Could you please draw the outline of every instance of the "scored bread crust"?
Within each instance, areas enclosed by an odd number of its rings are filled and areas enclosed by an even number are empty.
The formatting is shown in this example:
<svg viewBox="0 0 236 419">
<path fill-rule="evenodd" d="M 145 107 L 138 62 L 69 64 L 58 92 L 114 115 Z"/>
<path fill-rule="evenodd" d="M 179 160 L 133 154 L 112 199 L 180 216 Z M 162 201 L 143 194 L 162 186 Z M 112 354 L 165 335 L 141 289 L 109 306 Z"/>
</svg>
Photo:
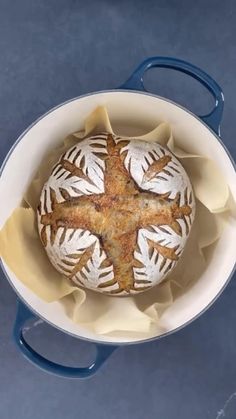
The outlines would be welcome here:
<svg viewBox="0 0 236 419">
<path fill-rule="evenodd" d="M 151 143 L 135 139 L 129 140 L 107 133 L 102 133 L 81 140 L 62 155 L 43 188 L 38 209 L 38 225 L 40 237 L 50 260 L 57 270 L 68 277 L 77 285 L 107 294 L 126 295 L 145 291 L 163 280 L 176 264 L 183 250 L 193 222 L 195 209 L 194 195 L 188 176 L 179 162 L 170 151 L 156 143 Z"/>
</svg>

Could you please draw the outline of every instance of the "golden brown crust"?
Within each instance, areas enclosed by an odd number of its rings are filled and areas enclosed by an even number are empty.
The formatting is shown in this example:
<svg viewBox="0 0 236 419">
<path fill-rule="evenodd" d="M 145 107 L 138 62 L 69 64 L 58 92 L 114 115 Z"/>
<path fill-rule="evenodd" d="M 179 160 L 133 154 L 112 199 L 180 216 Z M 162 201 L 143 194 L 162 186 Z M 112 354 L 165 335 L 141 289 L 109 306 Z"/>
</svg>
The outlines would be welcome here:
<svg viewBox="0 0 236 419">
<path fill-rule="evenodd" d="M 158 173 L 162 172 L 165 166 L 171 161 L 171 157 L 168 155 L 166 155 L 155 161 L 150 165 L 144 176 L 144 180 L 147 181 L 153 179 Z M 166 171 L 167 174 L 171 173 L 167 171 Z"/>
<path fill-rule="evenodd" d="M 99 238 L 100 244 L 107 256 L 104 266 L 114 265 L 114 278 L 98 286 L 101 288 L 117 283 L 119 284 L 119 289 L 111 292 L 118 293 L 124 290 L 128 291 L 135 289 L 133 268 L 143 266 L 134 257 L 134 252 L 136 248 L 138 230 L 153 225 L 157 226 L 169 225 L 177 234 L 181 234 L 181 228 L 177 220 L 191 214 L 192 208 L 188 205 L 187 194 L 185 204 L 181 206 L 179 194 L 173 202 L 168 199 L 168 194 L 159 199 L 157 194 L 141 191 L 124 166 L 124 153 L 120 155 L 120 149 L 124 142 L 116 144 L 112 135 L 110 133 L 107 138 L 107 150 L 108 154 L 103 156 L 105 164 L 104 178 L 105 190 L 103 194 L 84 195 L 77 198 L 71 198 L 65 190 L 62 194 L 66 202 L 57 203 L 55 191 L 49 191 L 52 205 L 52 212 L 40 216 L 43 227 L 41 231 L 41 237 L 43 245 L 47 245 L 46 226 L 50 226 L 52 244 L 55 239 L 56 233 L 59 227 L 63 227 L 65 232 L 67 228 L 88 230 Z M 145 175 L 146 180 L 152 179 L 158 173 L 163 170 L 172 158 L 168 155 L 151 164 Z M 179 257 L 176 253 L 177 248 L 171 249 L 149 240 L 150 249 L 155 249 L 164 257 L 176 261 Z M 70 174 L 88 180 L 82 170 L 62 157 L 60 163 Z M 90 246 L 83 255 L 75 266 L 70 276 L 71 277 L 85 266 L 92 254 L 94 247 Z M 145 290 L 150 281 L 143 281 L 139 279 L 137 283 L 145 285 Z M 59 244 L 63 244 L 63 234 Z M 77 255 L 69 255 L 76 260 Z M 58 169 L 55 166 L 54 171 Z"/>
</svg>

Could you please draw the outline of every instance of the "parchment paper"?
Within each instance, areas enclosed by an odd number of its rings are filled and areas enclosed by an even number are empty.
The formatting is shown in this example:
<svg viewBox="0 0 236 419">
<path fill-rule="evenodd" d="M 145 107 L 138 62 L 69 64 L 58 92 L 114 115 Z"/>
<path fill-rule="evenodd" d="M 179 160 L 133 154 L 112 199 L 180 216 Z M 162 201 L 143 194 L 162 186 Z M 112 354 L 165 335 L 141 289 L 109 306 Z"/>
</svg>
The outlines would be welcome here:
<svg viewBox="0 0 236 419">
<path fill-rule="evenodd" d="M 182 256 L 176 267 L 163 282 L 145 293 L 126 298 L 112 297 L 75 287 L 69 280 L 56 271 L 49 261 L 38 235 L 35 212 L 43 185 L 49 176 L 53 165 L 57 162 L 62 153 L 86 135 L 103 131 L 114 133 L 105 107 L 98 107 L 86 120 L 84 132 L 80 132 L 69 135 L 60 147 L 51 151 L 39 165 L 37 176 L 33 179 L 24 196 L 22 206 L 16 209 L 6 222 L 0 233 L 0 255 L 17 277 L 21 281 L 43 300 L 49 303 L 58 300 L 63 304 L 67 314 L 72 320 L 99 334 L 115 334 L 120 331 L 130 337 L 139 335 L 143 337 L 156 334 L 159 329 L 159 319 L 165 309 L 172 304 L 175 299 L 197 280 L 205 268 L 206 262 L 204 253 L 205 249 L 214 244 L 220 236 L 228 218 L 229 212 L 229 189 L 224 177 L 214 162 L 206 157 L 192 154 L 179 148 L 171 132 L 171 127 L 166 123 L 162 123 L 155 129 L 145 135 L 136 138 L 157 142 L 169 148 L 181 162 L 189 176 L 193 187 L 196 199 L 196 216 L 189 238 Z"/>
</svg>

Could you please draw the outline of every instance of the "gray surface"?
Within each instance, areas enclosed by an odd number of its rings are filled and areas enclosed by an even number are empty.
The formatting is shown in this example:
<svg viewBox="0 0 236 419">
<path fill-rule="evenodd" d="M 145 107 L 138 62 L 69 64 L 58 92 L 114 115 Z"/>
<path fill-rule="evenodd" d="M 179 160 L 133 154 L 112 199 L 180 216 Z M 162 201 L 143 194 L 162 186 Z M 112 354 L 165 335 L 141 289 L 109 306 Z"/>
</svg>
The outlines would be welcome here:
<svg viewBox="0 0 236 419">
<path fill-rule="evenodd" d="M 72 97 L 88 92 L 117 86 L 121 84 L 140 61 L 151 55 L 169 55 L 188 60 L 203 68 L 217 80 L 225 92 L 226 105 L 222 129 L 223 140 L 235 158 L 236 154 L 235 133 L 236 129 L 235 108 L 236 81 L 235 76 L 236 54 L 236 35 L 235 24 L 236 2 L 230 1 L 109 1 L 42 0 L 36 3 L 31 0 L 0 0 L 0 156 L 1 160 L 20 133 L 36 118 L 53 106 Z M 198 320 L 177 334 L 160 341 L 140 346 L 119 349 L 95 377 L 84 382 L 63 380 L 43 373 L 25 361 L 15 348 L 10 337 L 15 314 L 15 296 L 1 273 L 0 278 L 0 418 L 11 419 L 84 418 L 142 419 L 147 418 L 173 419 L 177 417 L 183 419 L 236 419 L 236 337 L 235 280 L 231 281 L 225 292 L 212 308 Z M 157 69 L 147 76 L 147 84 L 151 91 L 178 101 L 196 112 L 203 113 L 208 110 L 211 102 L 204 89 L 183 76 Z M 35 346 L 55 359 L 74 364 L 88 357 L 91 347 L 64 336 L 47 326 L 40 325 L 28 331 L 28 337 Z"/>
</svg>

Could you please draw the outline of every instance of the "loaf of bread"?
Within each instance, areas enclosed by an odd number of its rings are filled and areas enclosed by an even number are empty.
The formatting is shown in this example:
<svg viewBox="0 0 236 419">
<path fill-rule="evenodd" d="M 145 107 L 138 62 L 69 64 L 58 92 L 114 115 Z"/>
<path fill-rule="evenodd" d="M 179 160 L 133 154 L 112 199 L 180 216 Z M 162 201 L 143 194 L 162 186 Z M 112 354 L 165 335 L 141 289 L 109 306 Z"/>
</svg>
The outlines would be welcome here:
<svg viewBox="0 0 236 419">
<path fill-rule="evenodd" d="M 52 172 L 42 191 L 38 208 L 38 227 L 41 240 L 51 262 L 57 270 L 78 286 L 107 294 L 121 296 L 139 293 L 149 289 L 163 280 L 175 266 L 181 256 L 193 222 L 195 209 L 194 195 L 188 176 L 180 163 L 169 150 L 158 144 L 136 139 L 126 139 L 104 132 L 81 140 L 62 155 Z"/>
</svg>

